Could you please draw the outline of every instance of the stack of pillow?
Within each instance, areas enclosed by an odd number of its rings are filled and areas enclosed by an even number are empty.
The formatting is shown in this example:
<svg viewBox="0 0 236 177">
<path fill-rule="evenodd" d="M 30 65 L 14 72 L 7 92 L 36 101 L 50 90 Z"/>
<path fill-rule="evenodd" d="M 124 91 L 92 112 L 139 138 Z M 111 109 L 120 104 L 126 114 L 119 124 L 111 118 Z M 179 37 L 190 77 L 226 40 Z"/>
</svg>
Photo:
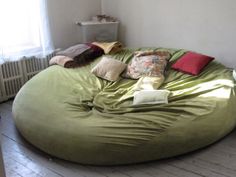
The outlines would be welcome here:
<svg viewBox="0 0 236 177">
<path fill-rule="evenodd" d="M 170 53 L 166 51 L 156 51 L 153 50 L 149 51 L 138 51 L 134 52 L 134 56 L 130 64 L 126 64 L 115 59 L 110 56 L 104 56 L 98 64 L 93 68 L 91 72 L 97 76 L 101 78 L 105 79 L 109 81 L 117 81 L 120 75 L 124 78 L 134 79 L 138 80 L 134 88 L 134 105 L 147 104 L 168 103 L 168 96 L 171 92 L 167 90 L 157 90 L 161 85 L 164 81 L 165 77 L 164 74 L 168 61 L 171 57 Z M 181 57 L 172 65 L 172 69 L 188 74 L 196 76 L 205 68 L 207 64 L 211 62 L 215 58 L 204 55 L 192 52 L 187 52 Z"/>
<path fill-rule="evenodd" d="M 140 79 L 145 81 L 146 80 L 153 80 L 158 81 L 159 84 L 154 87 L 157 87 L 157 89 L 164 80 L 164 73 L 167 63 L 171 56 L 169 52 L 164 51 L 138 51 L 134 53 L 134 56 L 130 64 L 128 65 L 115 59 L 110 56 L 104 56 L 98 64 L 92 69 L 92 73 L 101 78 L 105 79 L 109 81 L 116 81 L 122 73 L 122 77 L 132 79 Z"/>
<path fill-rule="evenodd" d="M 128 65 L 112 58 L 108 56 L 104 56 L 98 64 L 92 69 L 92 73 L 101 78 L 105 79 L 109 81 L 116 81 L 122 73 L 122 77 L 132 79 L 137 79 L 138 81 L 134 88 L 135 93 L 134 96 L 134 105 L 139 104 L 147 104 L 160 103 L 162 102 L 167 103 L 167 98 L 169 94 L 169 91 L 157 90 L 164 81 L 164 74 L 167 63 L 171 56 L 169 52 L 163 51 L 138 51 L 134 53 L 134 56 L 130 64 Z"/>
</svg>

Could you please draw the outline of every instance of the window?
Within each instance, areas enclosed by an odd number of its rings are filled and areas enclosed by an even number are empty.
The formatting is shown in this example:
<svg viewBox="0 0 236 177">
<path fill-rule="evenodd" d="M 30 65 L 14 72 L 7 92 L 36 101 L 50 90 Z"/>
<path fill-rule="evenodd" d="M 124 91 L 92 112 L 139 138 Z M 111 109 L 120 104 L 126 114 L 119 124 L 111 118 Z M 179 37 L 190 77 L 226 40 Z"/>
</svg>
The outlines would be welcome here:
<svg viewBox="0 0 236 177">
<path fill-rule="evenodd" d="M 51 39 L 49 34 L 46 3 L 46 0 L 0 0 L 0 24 L 1 22 L 0 31 L 0 64 L 7 60 L 15 60 L 20 58 L 24 56 L 42 56 L 50 53 L 53 49 L 51 42 Z"/>
</svg>

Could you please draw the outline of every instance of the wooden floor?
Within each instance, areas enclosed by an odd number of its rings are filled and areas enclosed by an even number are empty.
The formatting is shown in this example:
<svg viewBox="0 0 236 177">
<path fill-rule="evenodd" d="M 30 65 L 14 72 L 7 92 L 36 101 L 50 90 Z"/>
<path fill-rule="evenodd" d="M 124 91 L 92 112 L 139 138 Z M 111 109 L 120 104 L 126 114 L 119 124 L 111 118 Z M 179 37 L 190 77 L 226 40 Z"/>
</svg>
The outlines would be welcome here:
<svg viewBox="0 0 236 177">
<path fill-rule="evenodd" d="M 231 133 L 231 134 L 219 142 L 211 146 L 195 152 L 182 156 L 165 160 L 135 165 L 125 166 L 104 167 L 88 166 L 81 165 L 57 159 L 39 151 L 29 144 L 20 136 L 15 127 L 13 122 L 11 113 L 12 101 L 10 101 L 0 105 L 0 113 L 2 118 L 1 122 L 2 126 L 2 148 L 6 174 L 7 177 L 204 177 L 236 177 L 236 130 Z"/>
</svg>

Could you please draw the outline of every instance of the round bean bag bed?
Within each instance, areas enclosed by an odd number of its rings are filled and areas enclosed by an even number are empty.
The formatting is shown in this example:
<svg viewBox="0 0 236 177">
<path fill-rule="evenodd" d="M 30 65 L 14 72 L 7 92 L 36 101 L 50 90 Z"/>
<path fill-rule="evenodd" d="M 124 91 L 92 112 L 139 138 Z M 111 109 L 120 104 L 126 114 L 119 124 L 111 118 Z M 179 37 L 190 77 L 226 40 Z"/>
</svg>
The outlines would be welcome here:
<svg viewBox="0 0 236 177">
<path fill-rule="evenodd" d="M 13 114 L 15 123 L 19 131 L 27 141 L 48 154 L 63 159 L 83 164 L 102 165 L 108 165 L 129 164 L 155 160 L 174 156 L 190 152 L 214 143 L 233 130 L 236 124 L 236 101 L 234 81 L 231 71 L 221 64 L 215 61 L 211 62 L 197 77 L 173 70 L 171 66 L 185 51 L 181 50 L 167 49 L 172 55 L 167 67 L 165 80 L 159 89 L 168 89 L 170 93 L 167 104 L 133 105 L 133 87 L 138 80 L 120 78 L 115 82 L 107 81 L 97 77 L 91 73 L 91 69 L 99 62 L 100 57 L 87 66 L 74 69 L 67 69 L 60 66 L 54 65 L 39 73 L 23 86 L 15 98 L 13 105 Z M 125 49 L 119 53 L 112 56 L 118 60 L 127 63 L 132 59 L 133 50 Z"/>
</svg>

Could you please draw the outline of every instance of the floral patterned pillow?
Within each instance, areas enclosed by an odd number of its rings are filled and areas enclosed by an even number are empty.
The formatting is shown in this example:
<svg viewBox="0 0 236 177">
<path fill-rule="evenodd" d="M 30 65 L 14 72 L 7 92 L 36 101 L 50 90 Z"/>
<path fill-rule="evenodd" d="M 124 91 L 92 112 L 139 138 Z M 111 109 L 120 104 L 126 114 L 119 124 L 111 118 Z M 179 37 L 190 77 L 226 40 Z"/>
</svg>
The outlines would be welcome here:
<svg viewBox="0 0 236 177">
<path fill-rule="evenodd" d="M 165 68 L 170 57 L 170 53 L 169 52 L 151 51 L 139 51 L 137 52 L 136 52 L 131 62 L 132 63 L 128 65 L 126 70 L 125 71 L 122 76 L 126 78 L 137 79 L 144 76 L 150 76 L 154 77 L 157 76 L 162 77 L 164 74 Z"/>
</svg>

